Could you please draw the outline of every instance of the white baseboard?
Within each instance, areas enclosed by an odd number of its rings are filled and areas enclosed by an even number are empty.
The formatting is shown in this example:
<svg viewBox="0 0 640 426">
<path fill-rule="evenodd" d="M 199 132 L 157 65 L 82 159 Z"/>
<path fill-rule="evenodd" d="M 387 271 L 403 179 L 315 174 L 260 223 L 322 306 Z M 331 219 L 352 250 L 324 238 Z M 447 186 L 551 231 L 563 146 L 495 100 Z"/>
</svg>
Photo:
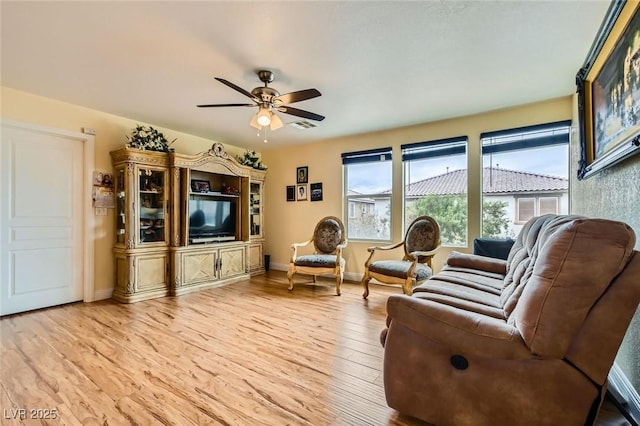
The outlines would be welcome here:
<svg viewBox="0 0 640 426">
<path fill-rule="evenodd" d="M 344 279 L 350 281 L 357 282 L 361 282 L 362 280 L 362 275 L 361 273 L 349 272 L 345 272 L 344 275 Z"/>
<path fill-rule="evenodd" d="M 624 411 L 627 417 L 631 417 L 635 421 L 635 425 L 640 424 L 640 396 L 629 381 L 620 367 L 615 362 L 608 376 L 608 390 L 618 404 L 620 409 Z"/>
<path fill-rule="evenodd" d="M 107 299 L 111 298 L 113 293 L 114 288 L 109 288 L 107 289 L 95 290 L 94 295 L 93 301 L 95 301 Z"/>
<path fill-rule="evenodd" d="M 278 263 L 270 263 L 270 269 L 284 271 L 288 271 L 289 264 L 288 263 L 284 264 Z"/>
</svg>

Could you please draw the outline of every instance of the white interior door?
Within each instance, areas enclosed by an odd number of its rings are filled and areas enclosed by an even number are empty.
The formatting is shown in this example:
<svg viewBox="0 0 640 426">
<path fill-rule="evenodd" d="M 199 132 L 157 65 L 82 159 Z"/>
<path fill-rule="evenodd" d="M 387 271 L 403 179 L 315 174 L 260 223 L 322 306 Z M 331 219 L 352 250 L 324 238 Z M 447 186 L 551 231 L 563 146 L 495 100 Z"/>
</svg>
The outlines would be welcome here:
<svg viewBox="0 0 640 426">
<path fill-rule="evenodd" d="M 83 142 L 74 137 L 3 125 L 0 152 L 0 315 L 4 315 L 76 301 L 83 300 L 83 185 L 84 181 L 83 158 Z"/>
</svg>

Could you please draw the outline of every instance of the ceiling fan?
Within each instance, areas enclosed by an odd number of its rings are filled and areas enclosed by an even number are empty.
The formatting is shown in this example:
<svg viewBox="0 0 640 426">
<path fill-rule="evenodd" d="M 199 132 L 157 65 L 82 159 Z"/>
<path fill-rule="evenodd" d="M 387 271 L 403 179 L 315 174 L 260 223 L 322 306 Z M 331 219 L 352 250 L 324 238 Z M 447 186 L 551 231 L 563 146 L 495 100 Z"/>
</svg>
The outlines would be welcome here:
<svg viewBox="0 0 640 426">
<path fill-rule="evenodd" d="M 236 103 L 230 104 L 209 104 L 197 105 L 197 107 L 205 108 L 214 107 L 252 107 L 256 106 L 260 109 L 252 118 L 250 125 L 260 130 L 268 127 L 272 131 L 280 128 L 284 125 L 282 121 L 275 113 L 276 111 L 316 121 L 322 121 L 325 117 L 321 115 L 288 106 L 289 104 L 306 100 L 321 96 L 321 93 L 316 89 L 309 89 L 292 92 L 280 95 L 278 91 L 268 86 L 274 79 L 274 75 L 272 71 L 268 70 L 259 70 L 257 73 L 259 79 L 264 83 L 264 87 L 256 87 L 250 92 L 222 78 L 215 77 L 215 79 L 251 99 L 253 103 L 240 104 Z"/>
</svg>

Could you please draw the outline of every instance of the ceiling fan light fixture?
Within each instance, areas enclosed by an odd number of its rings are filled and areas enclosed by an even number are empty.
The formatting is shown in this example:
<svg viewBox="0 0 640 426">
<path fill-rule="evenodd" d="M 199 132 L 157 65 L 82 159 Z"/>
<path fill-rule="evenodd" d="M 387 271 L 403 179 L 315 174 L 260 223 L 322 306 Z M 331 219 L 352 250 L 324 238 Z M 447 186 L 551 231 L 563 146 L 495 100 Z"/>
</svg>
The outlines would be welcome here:
<svg viewBox="0 0 640 426">
<path fill-rule="evenodd" d="M 268 108 L 262 107 L 260 107 L 260 109 L 256 116 L 257 122 L 260 126 L 267 126 L 271 125 L 272 115 Z"/>
<path fill-rule="evenodd" d="M 272 113 L 271 116 L 270 130 L 273 131 L 283 127 L 284 124 L 280 118 L 274 113 Z"/>
</svg>

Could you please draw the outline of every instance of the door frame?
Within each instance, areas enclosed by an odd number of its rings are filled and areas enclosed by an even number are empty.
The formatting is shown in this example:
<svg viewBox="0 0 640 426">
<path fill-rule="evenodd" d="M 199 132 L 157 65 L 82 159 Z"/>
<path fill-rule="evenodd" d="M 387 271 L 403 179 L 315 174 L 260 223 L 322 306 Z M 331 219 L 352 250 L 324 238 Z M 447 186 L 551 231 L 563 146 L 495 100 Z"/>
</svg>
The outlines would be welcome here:
<svg viewBox="0 0 640 426">
<path fill-rule="evenodd" d="M 22 121 L 0 117 L 0 123 L 1 127 L 13 128 L 46 135 L 58 136 L 83 142 L 83 192 L 80 197 L 83 207 L 82 211 L 83 253 L 83 302 L 91 302 L 95 300 L 95 271 L 94 261 L 95 221 L 92 203 L 92 174 L 95 167 L 95 137 L 91 135 Z"/>
</svg>

